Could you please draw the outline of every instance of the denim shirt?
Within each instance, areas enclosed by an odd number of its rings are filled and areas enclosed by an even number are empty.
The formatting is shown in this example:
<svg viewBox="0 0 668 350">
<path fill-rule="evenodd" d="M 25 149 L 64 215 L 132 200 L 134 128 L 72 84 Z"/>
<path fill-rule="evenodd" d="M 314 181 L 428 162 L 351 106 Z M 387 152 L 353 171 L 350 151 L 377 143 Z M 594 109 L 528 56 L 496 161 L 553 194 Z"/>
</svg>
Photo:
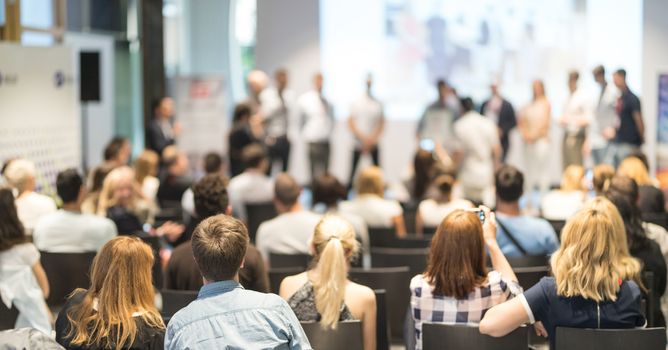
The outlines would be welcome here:
<svg viewBox="0 0 668 350">
<path fill-rule="evenodd" d="M 245 290 L 237 281 L 227 280 L 204 285 L 199 291 L 198 298 L 173 316 L 168 324 L 165 340 L 165 349 L 312 349 L 310 344 L 298 320 L 286 302 L 275 294 L 266 294 Z"/>
</svg>

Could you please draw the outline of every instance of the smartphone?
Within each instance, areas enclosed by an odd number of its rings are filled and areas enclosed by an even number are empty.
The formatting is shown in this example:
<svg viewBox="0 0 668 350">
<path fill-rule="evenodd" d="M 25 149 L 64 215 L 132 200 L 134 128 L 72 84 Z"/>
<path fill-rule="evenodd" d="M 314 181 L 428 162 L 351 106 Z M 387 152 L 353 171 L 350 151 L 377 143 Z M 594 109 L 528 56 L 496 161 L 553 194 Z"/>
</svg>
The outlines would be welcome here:
<svg viewBox="0 0 668 350">
<path fill-rule="evenodd" d="M 485 223 L 486 216 L 485 213 L 482 209 L 478 208 L 472 208 L 470 209 L 465 210 L 471 212 L 472 212 L 477 214 L 482 225 L 483 224 Z"/>
<path fill-rule="evenodd" d="M 431 152 L 434 150 L 435 146 L 435 144 L 433 140 L 429 139 L 422 139 L 421 141 L 420 139 L 419 147 L 424 150 Z"/>
</svg>

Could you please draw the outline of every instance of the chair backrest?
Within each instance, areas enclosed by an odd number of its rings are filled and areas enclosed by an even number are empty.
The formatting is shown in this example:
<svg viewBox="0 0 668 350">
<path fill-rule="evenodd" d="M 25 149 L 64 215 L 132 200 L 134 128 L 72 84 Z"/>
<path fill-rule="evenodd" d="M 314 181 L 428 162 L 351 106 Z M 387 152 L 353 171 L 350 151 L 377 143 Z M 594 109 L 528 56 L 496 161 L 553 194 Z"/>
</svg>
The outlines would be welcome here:
<svg viewBox="0 0 668 350">
<path fill-rule="evenodd" d="M 90 269 L 96 252 L 74 253 L 62 253 L 40 252 L 42 265 L 49 281 L 50 293 L 46 303 L 50 306 L 59 306 L 63 304 L 70 293 L 77 288 L 89 288 L 90 284 Z"/>
<path fill-rule="evenodd" d="M 422 326 L 422 349 L 426 350 L 445 349 L 444 344 L 447 344 L 447 350 L 496 350 L 519 349 L 528 349 L 528 327 L 520 327 L 504 337 L 496 338 L 486 335 L 481 334 L 477 326 L 455 325 L 424 323 Z"/>
<path fill-rule="evenodd" d="M 409 249 L 399 248 L 371 248 L 371 263 L 372 267 L 391 267 L 408 266 L 412 275 L 415 275 L 421 273 L 426 269 L 428 249 L 419 249 L 413 248 Z"/>
<path fill-rule="evenodd" d="M 162 262 L 160 254 L 161 245 L 161 241 L 162 237 L 152 236 L 143 233 L 136 236 L 142 240 L 142 241 L 150 246 L 152 250 L 154 257 L 154 263 L 152 269 L 152 278 L 154 287 L 159 289 L 163 287 L 163 279 L 164 279 L 162 267 Z"/>
<path fill-rule="evenodd" d="M 281 267 L 277 268 L 271 267 L 268 272 L 269 278 L 270 287 L 270 291 L 275 294 L 278 294 L 279 290 L 280 284 L 285 277 L 291 276 L 305 271 L 305 269 L 301 267 Z"/>
<path fill-rule="evenodd" d="M 508 257 L 507 259 L 509 263 L 513 268 L 524 267 L 549 266 L 549 258 L 544 255 L 526 255 L 528 256 L 512 257 Z"/>
<path fill-rule="evenodd" d="M 269 260 L 271 268 L 295 267 L 299 267 L 305 270 L 309 265 L 312 259 L 312 256 L 307 254 L 281 254 L 270 252 L 269 255 Z"/>
<path fill-rule="evenodd" d="M 562 231 L 566 223 L 566 221 L 564 220 L 552 220 L 546 219 L 550 224 L 553 228 L 559 239 L 560 239 L 561 235 L 561 231 Z"/>
<path fill-rule="evenodd" d="M 586 329 L 558 327 L 556 331 L 555 346 L 555 350 L 587 349 L 588 350 L 620 350 L 624 349 L 661 350 L 666 350 L 666 328 L 624 329 Z"/>
<path fill-rule="evenodd" d="M 6 305 L 2 302 L 0 302 L 0 331 L 14 329 L 16 321 L 18 317 L 19 312 L 13 305 L 11 309 L 6 307 Z"/>
<path fill-rule="evenodd" d="M 374 290 L 376 301 L 376 350 L 390 350 L 390 327 L 387 312 L 386 290 L 381 289 Z"/>
<path fill-rule="evenodd" d="M 256 233 L 258 228 L 262 222 L 269 220 L 277 216 L 277 212 L 273 203 L 271 201 L 266 203 L 262 203 L 246 204 L 246 208 L 247 224 L 248 231 L 251 242 L 255 242 Z"/>
<path fill-rule="evenodd" d="M 646 300 L 646 311 L 647 327 L 653 327 L 657 326 L 656 322 L 655 311 L 660 311 L 659 306 L 659 297 L 656 292 L 654 273 L 650 271 L 644 271 L 642 274 L 643 283 L 647 291 L 644 296 Z"/>
<path fill-rule="evenodd" d="M 541 278 L 548 276 L 550 272 L 550 268 L 547 266 L 536 266 L 532 267 L 524 267 L 514 268 L 513 270 L 518 279 L 519 284 L 525 291 L 527 290 L 539 282 Z"/>
<path fill-rule="evenodd" d="M 407 202 L 402 202 L 400 203 L 402 207 L 403 211 L 403 215 L 404 223 L 406 227 L 409 232 L 416 232 L 416 218 L 417 212 L 419 205 L 420 201 L 411 201 Z"/>
<path fill-rule="evenodd" d="M 165 317 L 171 317 L 177 312 L 188 305 L 191 302 L 197 299 L 198 293 L 197 291 L 173 290 L 165 289 L 160 291 L 162 298 L 162 307 L 161 314 Z"/>
<path fill-rule="evenodd" d="M 410 300 L 410 295 L 409 286 L 412 276 L 408 267 L 405 266 L 401 267 L 392 267 L 365 269 L 351 269 L 349 273 L 349 278 L 354 281 L 360 284 L 365 285 L 375 290 L 386 290 L 385 296 L 387 307 L 387 316 L 390 326 L 390 336 L 394 339 L 400 340 L 403 336 L 403 325 L 404 319 Z"/>
<path fill-rule="evenodd" d="M 302 322 L 301 324 L 310 343 L 313 349 L 324 350 L 338 350 L 342 349 L 349 350 L 363 350 L 363 344 L 362 325 L 360 321 L 345 321 L 338 324 L 336 330 L 327 329 L 323 329 L 319 323 L 315 322 Z"/>
<path fill-rule="evenodd" d="M 370 247 L 389 247 L 396 238 L 396 229 L 393 227 L 385 228 L 387 227 L 369 227 L 368 230 L 369 239 L 369 243 Z"/>
</svg>

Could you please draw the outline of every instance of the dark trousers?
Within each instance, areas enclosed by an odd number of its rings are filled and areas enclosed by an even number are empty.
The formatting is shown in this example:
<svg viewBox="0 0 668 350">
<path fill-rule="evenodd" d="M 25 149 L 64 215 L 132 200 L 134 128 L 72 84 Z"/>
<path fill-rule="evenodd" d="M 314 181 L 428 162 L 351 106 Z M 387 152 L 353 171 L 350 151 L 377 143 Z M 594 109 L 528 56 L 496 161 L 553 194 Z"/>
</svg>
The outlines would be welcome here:
<svg viewBox="0 0 668 350">
<path fill-rule="evenodd" d="M 281 163 L 282 172 L 287 172 L 289 164 L 289 160 L 291 145 L 287 137 L 288 136 L 282 136 L 275 139 L 273 144 L 268 146 L 268 154 L 270 162 L 270 166 L 268 170 L 269 174 L 271 172 L 273 167 L 274 163 L 279 162 Z"/>
<path fill-rule="evenodd" d="M 354 182 L 354 178 L 358 165 L 360 159 L 362 154 L 362 150 L 355 148 L 353 153 L 353 157 L 351 171 L 349 179 L 349 188 L 351 188 Z M 375 146 L 371 149 L 370 153 L 374 165 L 379 166 L 379 153 L 378 148 L 379 147 Z"/>
<path fill-rule="evenodd" d="M 330 142 L 313 142 L 308 144 L 309 158 L 310 163 L 311 179 L 312 182 L 319 176 L 324 174 L 328 172 L 329 163 L 330 155 Z"/>
<path fill-rule="evenodd" d="M 509 148 L 509 135 L 506 133 L 501 136 L 501 137 L 500 141 L 502 150 L 501 159 L 501 163 L 505 163 Z"/>
</svg>

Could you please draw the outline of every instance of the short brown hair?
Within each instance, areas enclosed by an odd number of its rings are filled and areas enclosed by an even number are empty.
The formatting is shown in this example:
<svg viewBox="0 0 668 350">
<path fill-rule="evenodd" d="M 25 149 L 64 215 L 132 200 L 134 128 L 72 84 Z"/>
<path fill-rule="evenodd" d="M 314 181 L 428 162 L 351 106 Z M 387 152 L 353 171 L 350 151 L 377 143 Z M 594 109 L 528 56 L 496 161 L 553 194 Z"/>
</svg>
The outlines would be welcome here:
<svg viewBox="0 0 668 350">
<path fill-rule="evenodd" d="M 192 187 L 195 207 L 195 211 L 199 218 L 204 219 L 219 214 L 224 214 L 229 206 L 229 198 L 227 190 L 227 178 L 219 174 L 208 174 L 201 179 Z"/>
<path fill-rule="evenodd" d="M 248 168 L 258 168 L 267 157 L 266 153 L 263 147 L 257 143 L 253 143 L 243 148 L 242 153 L 242 158 L 244 165 Z"/>
<path fill-rule="evenodd" d="M 232 217 L 222 214 L 207 218 L 199 224 L 193 232 L 192 241 L 192 248 L 194 257 L 201 274 L 206 279 L 210 281 L 220 281 L 232 279 L 237 273 L 242 263 L 247 249 L 249 238 L 247 230 L 244 224 L 240 221 Z"/>
<path fill-rule="evenodd" d="M 485 250 L 482 226 L 478 217 L 473 213 L 459 209 L 454 211 L 445 218 L 438 227 L 436 233 L 432 239 L 428 256 L 428 263 L 425 275 L 434 289 L 432 294 L 458 298 L 464 298 L 485 280 L 487 275 L 487 269 L 485 263 Z"/>
<path fill-rule="evenodd" d="M 284 205 L 291 206 L 295 204 L 299 198 L 301 192 L 301 188 L 294 178 L 286 173 L 281 173 L 276 177 L 275 182 L 275 187 L 274 191 L 275 199 Z"/>
<path fill-rule="evenodd" d="M 356 186 L 356 190 L 358 194 L 374 194 L 378 196 L 383 197 L 384 193 L 384 186 L 383 173 L 380 167 L 375 166 L 371 166 L 361 171 L 357 179 Z"/>
</svg>

